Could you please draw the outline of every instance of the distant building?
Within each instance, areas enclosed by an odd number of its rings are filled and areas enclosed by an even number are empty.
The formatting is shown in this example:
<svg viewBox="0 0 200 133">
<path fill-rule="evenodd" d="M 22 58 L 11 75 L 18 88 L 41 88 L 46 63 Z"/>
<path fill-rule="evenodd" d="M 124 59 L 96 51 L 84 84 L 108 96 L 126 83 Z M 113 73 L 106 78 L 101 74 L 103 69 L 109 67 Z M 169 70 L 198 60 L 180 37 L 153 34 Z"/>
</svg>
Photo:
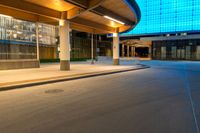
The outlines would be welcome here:
<svg viewBox="0 0 200 133">
<path fill-rule="evenodd" d="M 150 51 L 152 59 L 171 60 L 200 60 L 200 0 L 142 0 L 135 0 L 138 4 L 141 11 L 141 20 L 137 26 L 132 30 L 121 35 L 123 40 L 132 39 L 136 39 L 144 41 L 152 41 L 151 52 Z"/>
</svg>

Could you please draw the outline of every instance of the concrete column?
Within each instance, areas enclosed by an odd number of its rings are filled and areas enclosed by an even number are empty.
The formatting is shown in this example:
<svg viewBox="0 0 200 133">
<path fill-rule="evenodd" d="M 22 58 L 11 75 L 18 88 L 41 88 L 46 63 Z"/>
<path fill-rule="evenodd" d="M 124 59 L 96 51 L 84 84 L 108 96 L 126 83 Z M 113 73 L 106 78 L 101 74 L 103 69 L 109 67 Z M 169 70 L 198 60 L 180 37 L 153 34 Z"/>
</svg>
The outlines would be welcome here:
<svg viewBox="0 0 200 133">
<path fill-rule="evenodd" d="M 95 35 L 91 34 L 91 64 L 94 64 L 94 36 Z"/>
<path fill-rule="evenodd" d="M 122 44 L 122 57 L 125 57 L 124 53 L 125 55 L 124 51 L 125 53 L 125 48 L 124 50 L 125 46 L 126 45 Z"/>
<path fill-rule="evenodd" d="M 131 56 L 134 57 L 135 57 L 135 47 L 133 46 L 131 46 Z"/>
<path fill-rule="evenodd" d="M 70 30 L 69 25 L 69 21 L 63 20 L 63 23 L 61 27 L 60 25 L 60 31 L 59 29 L 60 35 L 60 70 L 70 70 L 70 36 L 69 34 Z"/>
<path fill-rule="evenodd" d="M 113 36 L 113 64 L 115 65 L 119 65 L 119 42 L 120 44 L 119 39 L 119 33 L 114 33 Z"/>
<path fill-rule="evenodd" d="M 134 49 L 134 46 L 131 46 L 131 56 L 134 57 L 134 51 L 135 53 Z"/>
<path fill-rule="evenodd" d="M 39 23 L 36 23 L 36 50 L 37 54 L 36 52 L 37 56 L 37 60 L 35 64 L 35 65 L 32 66 L 35 67 L 39 68 L 40 66 L 40 55 L 39 42 Z"/>
<path fill-rule="evenodd" d="M 40 58 L 39 47 L 39 25 L 40 24 L 36 23 L 36 43 L 37 55 L 37 59 L 39 62 Z"/>
<path fill-rule="evenodd" d="M 152 53 L 152 49 L 150 45 L 149 50 L 149 55 L 148 55 L 150 59 L 152 56 L 151 57 Z"/>
<path fill-rule="evenodd" d="M 127 45 L 127 57 L 131 56 L 130 55 L 129 49 L 129 45 Z"/>
</svg>

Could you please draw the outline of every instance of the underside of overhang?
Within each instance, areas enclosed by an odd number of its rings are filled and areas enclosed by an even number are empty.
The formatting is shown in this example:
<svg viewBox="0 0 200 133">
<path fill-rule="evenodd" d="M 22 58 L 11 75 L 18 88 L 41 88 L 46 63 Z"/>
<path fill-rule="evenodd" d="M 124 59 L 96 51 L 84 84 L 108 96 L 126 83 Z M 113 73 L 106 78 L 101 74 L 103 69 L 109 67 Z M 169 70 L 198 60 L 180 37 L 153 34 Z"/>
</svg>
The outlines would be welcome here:
<svg viewBox="0 0 200 133">
<path fill-rule="evenodd" d="M 153 44 L 152 43 L 151 41 L 145 41 L 134 39 L 127 39 L 129 40 L 124 40 L 120 42 L 121 44 L 126 45 L 137 47 L 149 47 Z"/>
<path fill-rule="evenodd" d="M 3 14 L 15 17 L 16 18 L 35 22 L 39 22 L 57 25 L 59 24 L 59 20 L 62 19 L 69 20 L 71 23 L 71 28 L 77 30 L 98 34 L 104 34 L 118 32 L 123 32 L 128 30 L 135 26 L 138 22 L 140 15 L 140 10 L 133 10 L 138 8 L 136 2 L 135 5 L 130 3 L 129 0 L 47 0 L 0 0 L 0 14 Z"/>
</svg>

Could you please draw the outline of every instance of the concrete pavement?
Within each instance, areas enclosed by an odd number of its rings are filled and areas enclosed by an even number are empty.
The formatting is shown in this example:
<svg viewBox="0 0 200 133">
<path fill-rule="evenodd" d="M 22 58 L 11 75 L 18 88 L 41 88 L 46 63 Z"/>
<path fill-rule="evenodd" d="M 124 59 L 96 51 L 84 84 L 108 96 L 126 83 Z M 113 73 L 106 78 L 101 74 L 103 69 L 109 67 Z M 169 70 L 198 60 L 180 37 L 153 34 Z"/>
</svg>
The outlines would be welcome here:
<svg viewBox="0 0 200 133">
<path fill-rule="evenodd" d="M 127 63 L 123 65 L 123 64 L 118 66 L 114 66 L 110 64 L 96 64 L 92 65 L 88 62 L 79 62 L 75 63 L 71 63 L 71 70 L 69 71 L 59 71 L 60 67 L 58 63 L 48 64 L 41 64 L 41 68 L 28 69 L 10 70 L 6 70 L 0 71 L 0 91 L 2 90 L 6 90 L 15 88 L 28 87 L 26 86 L 38 85 L 57 82 L 70 80 L 83 78 L 102 75 L 110 74 L 120 72 L 135 70 L 147 68 L 147 67 L 140 65 L 127 64 Z"/>
<path fill-rule="evenodd" d="M 199 126 L 200 120 L 199 114 L 200 110 L 199 95 L 200 97 L 200 65 L 197 63 L 178 62 L 177 64 L 173 62 L 146 62 L 146 64 L 151 64 L 151 68 L 138 71 L 132 71 L 116 74 L 70 81 L 31 87 L 26 88 L 0 92 L 0 132 L 3 133 L 198 133 L 197 130 Z M 192 100 L 194 107 L 190 104 Z"/>
</svg>

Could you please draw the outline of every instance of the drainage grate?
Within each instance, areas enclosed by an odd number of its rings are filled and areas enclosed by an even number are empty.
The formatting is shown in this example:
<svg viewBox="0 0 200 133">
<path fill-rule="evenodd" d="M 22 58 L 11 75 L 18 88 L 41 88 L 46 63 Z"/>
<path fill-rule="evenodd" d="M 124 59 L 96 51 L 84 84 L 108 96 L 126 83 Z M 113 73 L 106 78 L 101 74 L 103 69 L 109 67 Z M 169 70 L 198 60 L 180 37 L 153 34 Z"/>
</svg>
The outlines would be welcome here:
<svg viewBox="0 0 200 133">
<path fill-rule="evenodd" d="M 45 93 L 52 94 L 54 94 L 64 92 L 64 90 L 60 89 L 52 89 L 50 90 L 46 90 Z"/>
</svg>

